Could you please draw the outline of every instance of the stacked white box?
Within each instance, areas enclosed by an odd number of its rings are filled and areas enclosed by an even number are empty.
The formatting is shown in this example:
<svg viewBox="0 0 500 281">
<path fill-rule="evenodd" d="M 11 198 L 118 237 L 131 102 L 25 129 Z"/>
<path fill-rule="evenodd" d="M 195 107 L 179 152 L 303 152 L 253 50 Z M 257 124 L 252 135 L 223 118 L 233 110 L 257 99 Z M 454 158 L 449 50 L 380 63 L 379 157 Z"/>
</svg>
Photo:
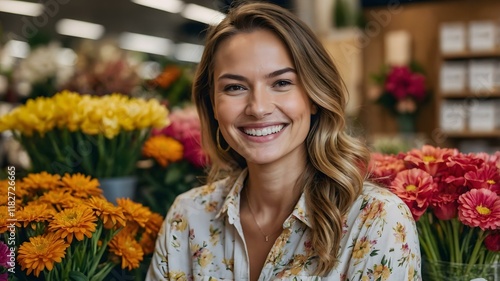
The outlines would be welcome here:
<svg viewBox="0 0 500 281">
<path fill-rule="evenodd" d="M 468 71 L 469 75 L 469 80 L 468 84 L 470 92 L 485 91 L 492 91 L 494 88 L 494 81 L 496 66 L 496 60 L 490 59 L 486 59 L 482 60 L 473 60 L 469 61 L 469 67 Z"/>
<path fill-rule="evenodd" d="M 451 93 L 458 93 L 462 92 L 466 90 L 467 72 L 467 63 L 464 61 L 448 61 L 441 64 L 440 79 L 440 90 L 442 94 Z"/>
<path fill-rule="evenodd" d="M 468 127 L 469 131 L 476 132 L 488 132 L 492 131 L 496 129 L 498 124 L 498 119 L 500 116 L 498 112 L 499 105 L 498 100 L 488 100 L 490 101 L 482 100 L 474 100 L 469 104 L 468 119 Z"/>
<path fill-rule="evenodd" d="M 440 29 L 440 49 L 443 54 L 450 53 L 464 52 L 466 49 L 466 27 L 465 23 L 461 22 L 450 22 L 441 24 Z"/>
<path fill-rule="evenodd" d="M 494 50 L 497 46 L 498 35 L 497 32 L 498 27 L 494 21 L 472 21 L 469 23 L 468 42 L 469 50 L 473 52 L 476 51 L 490 51 Z"/>
<path fill-rule="evenodd" d="M 466 121 L 467 105 L 465 101 L 449 100 L 445 100 L 441 103 L 440 118 L 440 127 L 442 131 L 447 132 L 460 132 L 465 130 L 466 126 Z"/>
</svg>

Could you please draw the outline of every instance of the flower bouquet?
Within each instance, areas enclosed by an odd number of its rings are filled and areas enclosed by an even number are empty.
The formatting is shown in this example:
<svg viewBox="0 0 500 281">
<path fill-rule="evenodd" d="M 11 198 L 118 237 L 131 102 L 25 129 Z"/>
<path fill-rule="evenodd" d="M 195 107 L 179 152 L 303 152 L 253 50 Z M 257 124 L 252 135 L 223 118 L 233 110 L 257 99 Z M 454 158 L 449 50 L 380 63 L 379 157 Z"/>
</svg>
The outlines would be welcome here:
<svg viewBox="0 0 500 281">
<path fill-rule="evenodd" d="M 200 145 L 201 141 L 200 121 L 194 106 L 189 105 L 181 108 L 177 108 L 173 109 L 169 116 L 170 124 L 162 129 L 157 129 L 153 130 L 152 135 L 145 143 L 142 150 L 144 161 L 150 162 L 143 169 L 139 169 L 139 175 L 145 188 L 141 188 L 141 197 L 144 203 L 151 207 L 155 211 L 164 215 L 177 195 L 194 187 L 200 184 L 199 178 L 203 173 L 208 160 Z"/>
<path fill-rule="evenodd" d="M 97 178 L 103 178 L 129 176 L 135 171 L 136 163 L 141 154 L 142 145 L 149 135 L 152 128 L 160 128 L 168 124 L 168 110 L 156 100 L 146 100 L 128 97 L 118 94 L 114 94 L 98 97 L 65 91 L 48 98 L 42 97 L 32 100 L 28 100 L 26 104 L 17 108 L 0 118 L 0 131 L 10 130 L 27 151 L 31 160 L 32 172 L 40 172 L 45 171 L 62 175 L 66 173 L 82 173 Z"/>
<path fill-rule="evenodd" d="M 16 205 L 7 205 L 7 195 L 3 193 L 0 208 L 0 237 L 4 242 L 10 241 L 14 236 L 17 261 L 14 275 L 21 280 L 102 280 L 119 264 L 122 269 L 131 270 L 138 268 L 145 256 L 153 253 L 156 237 L 164 217 L 139 204 L 128 199 L 118 199 L 118 204 L 115 206 L 102 197 L 98 180 L 79 174 L 67 174 L 63 176 L 43 172 L 29 175 L 15 182 L 16 192 Z M 9 212 L 15 213 L 15 228 L 11 225 L 12 219 Z M 0 185 L 7 190 L 8 181 L 1 181 Z"/>
<path fill-rule="evenodd" d="M 391 113 L 398 117 L 398 125 L 403 132 L 414 132 L 414 121 L 418 106 L 424 102 L 428 96 L 425 83 L 426 79 L 421 70 L 415 63 L 410 66 L 400 66 L 384 67 L 381 74 L 374 76 L 375 81 L 383 88 L 377 91 L 375 98 L 377 102 L 389 109 Z"/>
<path fill-rule="evenodd" d="M 422 253 L 425 262 L 423 271 L 428 275 L 429 280 L 470 280 L 480 277 L 490 280 L 497 280 L 500 269 L 500 153 L 489 155 L 484 153 L 464 154 L 455 149 L 439 148 L 426 145 L 419 149 L 415 149 L 396 155 L 387 155 L 375 153 L 372 158 L 372 180 L 386 186 L 408 205 L 417 223 Z"/>
</svg>

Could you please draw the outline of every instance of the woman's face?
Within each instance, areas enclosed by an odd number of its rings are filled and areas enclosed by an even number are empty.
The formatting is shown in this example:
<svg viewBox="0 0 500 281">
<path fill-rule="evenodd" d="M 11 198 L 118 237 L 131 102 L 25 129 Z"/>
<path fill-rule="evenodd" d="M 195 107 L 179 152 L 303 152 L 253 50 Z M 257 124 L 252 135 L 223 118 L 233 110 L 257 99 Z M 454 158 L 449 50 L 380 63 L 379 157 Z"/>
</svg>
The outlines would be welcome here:
<svg viewBox="0 0 500 281">
<path fill-rule="evenodd" d="M 286 47 L 274 34 L 266 30 L 258 30 L 248 33 L 241 33 L 223 41 L 219 46 L 215 56 L 214 83 L 215 87 L 214 102 L 215 117 L 219 123 L 220 130 L 224 138 L 236 152 L 245 158 L 248 164 L 295 163 L 299 161 L 305 161 L 306 150 L 305 141 L 310 128 L 310 119 L 315 109 L 299 81 L 294 65 Z"/>
</svg>

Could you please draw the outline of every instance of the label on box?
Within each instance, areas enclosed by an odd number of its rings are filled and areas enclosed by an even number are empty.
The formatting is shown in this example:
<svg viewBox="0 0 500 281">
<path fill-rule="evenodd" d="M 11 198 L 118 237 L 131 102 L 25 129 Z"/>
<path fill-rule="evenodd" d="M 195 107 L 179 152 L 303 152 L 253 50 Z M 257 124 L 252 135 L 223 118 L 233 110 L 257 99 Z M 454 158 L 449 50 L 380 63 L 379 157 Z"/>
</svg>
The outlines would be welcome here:
<svg viewBox="0 0 500 281">
<path fill-rule="evenodd" d="M 465 101 L 452 101 L 446 100 L 441 103 L 440 118 L 440 127 L 442 131 L 447 132 L 460 132 L 465 130 L 466 114 L 467 105 Z"/>
<path fill-rule="evenodd" d="M 441 65 L 440 78 L 440 91 L 445 94 L 448 93 L 459 93 L 464 91 L 466 88 L 467 75 L 466 77 L 467 66 L 466 62 L 462 61 L 458 62 L 446 62 Z"/>
<path fill-rule="evenodd" d="M 461 52 L 465 51 L 466 47 L 466 28 L 464 22 L 450 22 L 441 24 L 440 29 L 440 48 L 442 53 L 454 53 Z"/>
<path fill-rule="evenodd" d="M 495 22 L 491 21 L 473 21 L 469 23 L 469 49 L 472 51 L 485 51 L 494 50 L 496 46 L 496 41 L 497 37 L 496 30 L 497 28 Z"/>
<path fill-rule="evenodd" d="M 469 87 L 470 91 L 474 92 L 481 91 L 490 91 L 494 89 L 494 80 L 496 65 L 496 61 L 491 59 L 486 60 L 471 60 L 469 63 Z"/>
<path fill-rule="evenodd" d="M 495 108 L 498 103 L 491 101 L 475 101 L 470 104 L 469 108 L 469 112 L 468 125 L 469 131 L 480 131 L 484 132 L 493 131 L 496 126 L 496 112 Z"/>
</svg>

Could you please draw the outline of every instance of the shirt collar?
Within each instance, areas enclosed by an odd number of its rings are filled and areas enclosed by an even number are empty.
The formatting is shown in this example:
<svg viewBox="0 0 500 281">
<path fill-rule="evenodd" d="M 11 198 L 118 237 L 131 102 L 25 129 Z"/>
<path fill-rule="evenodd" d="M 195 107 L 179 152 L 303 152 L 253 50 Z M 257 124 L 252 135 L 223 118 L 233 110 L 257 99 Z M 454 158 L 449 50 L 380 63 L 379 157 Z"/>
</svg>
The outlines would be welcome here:
<svg viewBox="0 0 500 281">
<path fill-rule="evenodd" d="M 243 187 L 246 178 L 248 174 L 248 170 L 245 168 L 240 174 L 237 179 L 234 183 L 224 201 L 220 210 L 216 216 L 217 219 L 227 214 L 229 222 L 233 224 L 236 219 L 239 218 L 241 191 Z M 307 207 L 305 203 L 305 195 L 306 194 L 302 193 L 292 213 L 292 216 L 284 222 L 284 228 L 290 228 L 294 218 L 295 218 L 301 221 L 306 225 L 311 228 L 311 225 Z"/>
</svg>

